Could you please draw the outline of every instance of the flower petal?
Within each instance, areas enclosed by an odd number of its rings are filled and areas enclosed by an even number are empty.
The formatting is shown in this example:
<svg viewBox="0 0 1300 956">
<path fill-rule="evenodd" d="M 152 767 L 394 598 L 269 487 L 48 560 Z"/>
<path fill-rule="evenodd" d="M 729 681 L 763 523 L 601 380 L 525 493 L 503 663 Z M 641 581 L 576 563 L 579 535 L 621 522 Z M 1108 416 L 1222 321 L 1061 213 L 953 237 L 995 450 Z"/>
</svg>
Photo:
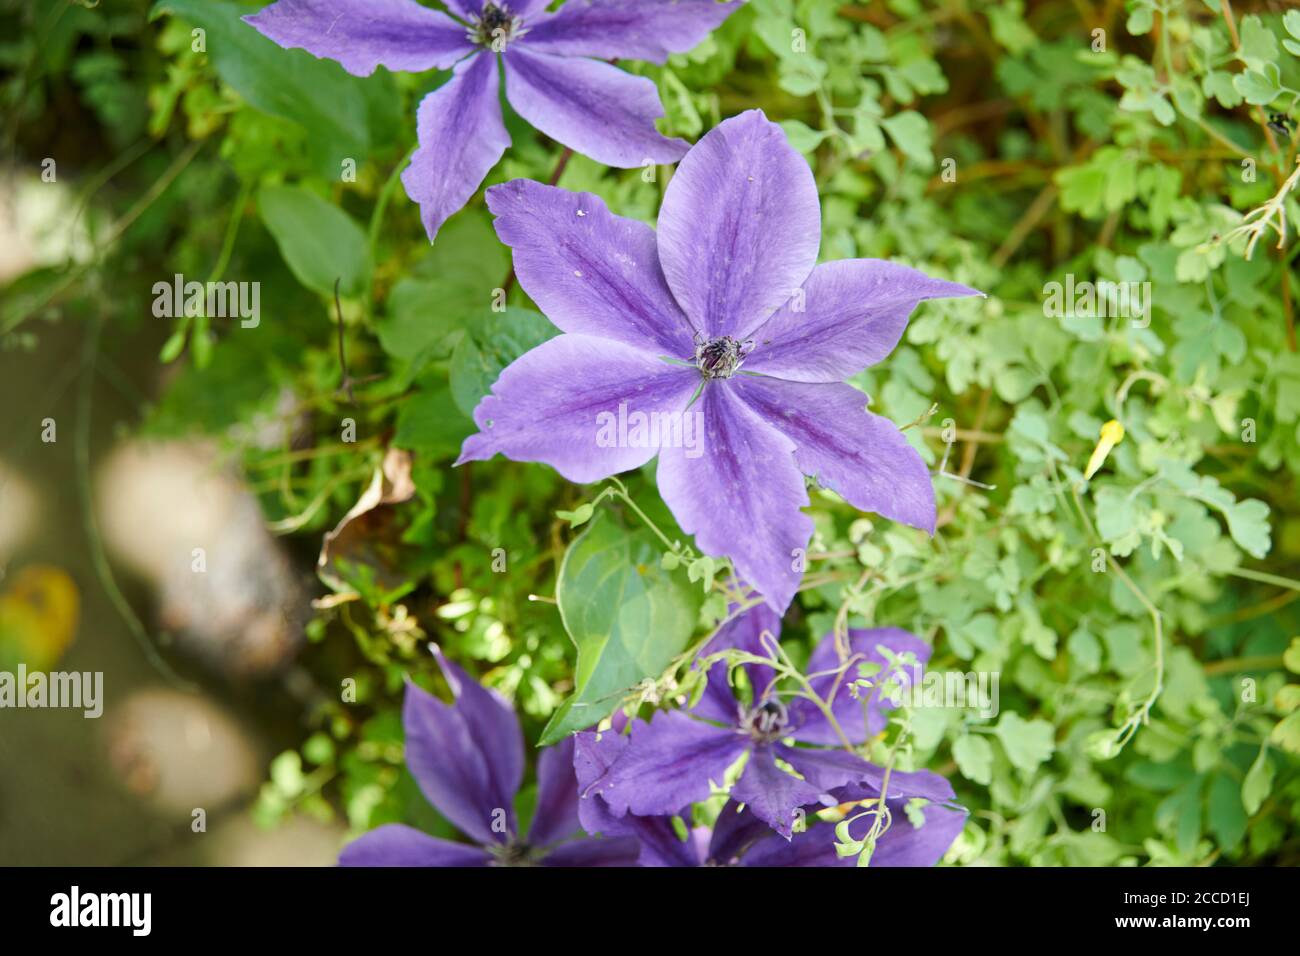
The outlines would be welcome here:
<svg viewBox="0 0 1300 956">
<path fill-rule="evenodd" d="M 530 828 L 529 845 L 542 848 L 580 832 L 578 788 L 574 767 L 574 740 L 569 736 L 553 746 L 543 749 L 538 757 L 537 770 L 538 783 L 536 808 Z"/>
<path fill-rule="evenodd" d="M 487 866 L 491 855 L 481 847 L 457 843 L 433 837 L 404 824 L 387 824 L 365 834 L 344 848 L 339 857 L 339 865 L 349 867 L 468 867 Z"/>
<path fill-rule="evenodd" d="M 413 0 L 280 0 L 242 19 L 283 48 L 301 48 L 318 57 L 336 60 L 352 75 L 368 76 L 381 64 L 391 70 L 419 72 L 434 68 L 446 69 L 474 49 L 463 27 L 442 13 L 422 6 Z"/>
<path fill-rule="evenodd" d="M 534 127 L 555 140 L 603 164 L 623 168 L 677 162 L 689 147 L 685 140 L 664 138 L 655 128 L 655 120 L 665 115 L 654 82 L 625 72 L 612 65 L 600 61 L 530 52 L 511 44 L 505 53 L 507 98 L 516 111 Z"/>
<path fill-rule="evenodd" d="M 560 330 L 606 338 L 679 359 L 691 359 L 695 353 L 690 327 L 669 291 L 659 264 L 654 231 L 644 223 L 611 214 L 602 199 L 590 193 L 576 193 L 526 180 L 516 180 L 487 189 L 487 201 L 499 238 L 513 249 L 514 266 L 521 286 Z"/>
<path fill-rule="evenodd" d="M 492 390 L 475 409 L 474 418 L 481 431 L 466 440 L 457 464 L 473 460 L 487 460 L 499 452 L 516 461 L 537 461 L 551 465 L 571 482 L 588 483 L 643 465 L 657 453 L 660 429 L 626 427 L 626 435 L 618 434 L 617 422 L 624 419 L 630 427 L 636 415 L 681 414 L 699 382 L 695 370 L 663 363 L 651 354 L 611 340 L 565 333 L 533 349 L 504 369 Z"/>
<path fill-rule="evenodd" d="M 904 808 L 904 801 L 889 802 L 892 824 L 879 840 L 870 862 L 870 867 L 931 867 L 941 859 L 962 831 L 967 815 L 965 811 L 932 803 L 922 808 L 925 822 L 921 828 L 914 827 Z"/>
<path fill-rule="evenodd" d="M 531 22 L 529 32 L 521 39 L 530 49 L 566 56 L 587 56 L 605 60 L 618 59 L 637 59 L 663 64 L 669 54 L 689 51 L 705 39 L 709 33 L 743 5 L 739 2 L 723 3 L 711 0 L 568 0 L 554 15 Z"/>
<path fill-rule="evenodd" d="M 693 326 L 713 338 L 730 336 L 743 341 L 801 288 L 816 260 L 820 239 L 820 213 L 816 186 L 807 162 L 790 145 L 783 131 L 759 110 L 751 110 L 722 122 L 707 134 L 683 158 L 667 187 L 658 220 L 659 253 L 668 284 Z"/>
<path fill-rule="evenodd" d="M 709 383 L 697 404 L 704 416 L 702 455 L 690 449 L 662 449 L 658 470 L 658 484 L 661 495 L 686 533 L 695 535 L 696 544 L 705 554 L 730 556 L 739 574 L 761 591 L 771 609 L 783 614 L 793 597 L 800 578 L 796 556 L 810 541 L 813 521 L 799 509 L 809 504 L 804 482 L 795 465 L 793 443 L 762 420 L 732 390 L 736 380 Z"/>
<path fill-rule="evenodd" d="M 748 810 L 787 840 L 791 839 L 800 808 L 816 803 L 821 792 L 816 786 L 778 767 L 773 757 L 790 748 L 778 746 L 755 747 L 743 772 L 732 788 L 730 798 L 745 805 Z"/>
<path fill-rule="evenodd" d="M 510 144 L 510 138 L 503 124 L 499 99 L 498 65 L 494 55 L 476 55 L 459 63 L 452 78 L 442 86 L 425 96 L 417 110 L 417 134 L 419 145 L 401 178 L 408 195 L 421 206 L 421 217 L 430 241 L 434 240 L 443 222 L 463 207 Z"/>
<path fill-rule="evenodd" d="M 657 712 L 650 723 L 639 722 L 634 724 L 629 745 L 605 774 L 585 791 L 588 797 L 600 794 L 617 817 L 629 813 L 644 816 L 675 815 L 689 804 L 706 798 L 711 791 L 710 780 L 721 784 L 726 770 L 746 749 L 748 740 L 733 730 L 720 728 L 694 719 L 679 711 Z"/>
<path fill-rule="evenodd" d="M 813 792 L 813 797 L 804 803 L 811 804 L 818 801 L 824 794 L 841 787 L 858 784 L 865 780 L 877 780 L 884 774 L 882 769 L 860 757 L 844 750 L 819 749 L 776 745 L 773 749 L 778 757 L 791 765 L 798 773 L 802 775 Z"/>
<path fill-rule="evenodd" d="M 910 651 L 921 665 L 929 659 L 933 649 L 919 638 L 899 628 L 887 627 L 871 629 L 849 629 L 848 634 L 849 658 L 852 663 L 842 669 L 833 633 L 825 635 L 810 657 L 805 673 L 823 675 L 811 678 L 813 689 L 825 701 L 831 698 L 831 710 L 844 733 L 852 743 L 860 743 L 884 729 L 887 721 L 884 711 L 895 706 L 876 689 L 861 692 L 855 698 L 848 688 L 859 676 L 858 664 L 875 663 L 881 668 L 870 679 L 877 688 L 890 678 L 901 684 L 910 683 L 914 676 L 911 668 L 888 668 L 888 660 L 879 648 L 883 646 L 896 656 Z M 808 700 L 800 697 L 790 703 L 790 716 L 795 728 L 793 735 L 802 742 L 834 746 L 842 742 L 821 710 Z M 863 694 L 870 695 L 866 708 L 871 716 L 864 721 Z"/>
<path fill-rule="evenodd" d="M 800 472 L 815 477 L 821 486 L 833 490 L 858 509 L 873 512 L 934 534 L 936 515 L 934 492 L 927 466 L 892 421 L 865 411 L 866 395 L 847 384 L 811 384 L 743 374 L 730 380 L 738 395 L 756 414 L 796 444 L 795 461 Z"/>
<path fill-rule="evenodd" d="M 476 745 L 485 758 L 493 791 L 503 800 L 498 806 L 510 808 L 522 781 L 524 765 L 523 737 L 518 718 L 508 701 L 496 691 L 486 688 L 470 677 L 457 665 L 448 660 L 437 645 L 431 645 L 431 649 L 456 699 L 456 707 Z"/>
<path fill-rule="evenodd" d="M 629 837 L 611 837 L 607 838 L 590 838 L 575 840 L 557 847 L 545 855 L 540 861 L 540 865 L 551 867 L 636 867 L 641 848 L 637 840 Z"/>
<path fill-rule="evenodd" d="M 954 800 L 954 792 L 950 782 L 941 775 L 928 770 L 912 771 L 902 771 L 895 769 L 889 775 L 887 786 L 887 801 L 904 800 L 919 797 L 936 802 L 944 803 Z M 870 771 L 858 782 L 835 789 L 831 796 L 835 802 L 842 803 L 878 799 L 882 787 L 886 786 L 884 768 L 869 764 Z M 801 750 L 801 754 L 813 751 Z"/>
<path fill-rule="evenodd" d="M 406 735 L 406 763 L 423 793 L 440 812 L 463 832 L 482 844 L 502 842 L 510 835 L 492 825 L 502 819 L 510 833 L 514 833 L 513 791 L 504 794 L 494 781 L 492 770 L 460 707 L 446 704 L 408 682 L 403 707 L 403 723 Z"/>
<path fill-rule="evenodd" d="M 707 859 L 717 865 L 732 865 L 758 840 L 772 837 L 772 829 L 735 799 L 729 799 L 720 812 L 714 824 L 709 842 Z"/>
<path fill-rule="evenodd" d="M 983 295 L 962 284 L 935 279 L 917 270 L 883 260 L 848 259 L 816 265 L 799 293 L 783 305 L 753 336 L 757 343 L 744 368 L 785 379 L 807 382 L 840 382 L 886 357 L 899 342 L 911 313 L 922 299 Z"/>
<path fill-rule="evenodd" d="M 826 867 L 855 865 L 856 859 L 852 857 L 840 858 L 836 852 L 833 828 L 824 824 L 816 824 L 808 829 L 794 834 L 790 841 L 771 838 L 759 841 L 741 858 L 740 865 L 754 867 Z"/>
</svg>

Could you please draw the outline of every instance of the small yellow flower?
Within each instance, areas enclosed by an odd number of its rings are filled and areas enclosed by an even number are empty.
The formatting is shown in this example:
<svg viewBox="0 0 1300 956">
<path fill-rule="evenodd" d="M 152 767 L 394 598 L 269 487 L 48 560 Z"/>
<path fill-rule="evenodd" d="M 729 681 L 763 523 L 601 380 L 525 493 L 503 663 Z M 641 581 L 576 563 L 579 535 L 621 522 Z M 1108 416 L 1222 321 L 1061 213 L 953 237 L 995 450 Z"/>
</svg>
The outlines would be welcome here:
<svg viewBox="0 0 1300 956">
<path fill-rule="evenodd" d="M 1123 426 L 1119 421 L 1112 419 L 1104 424 L 1100 431 L 1100 438 L 1088 462 L 1084 475 L 1085 480 L 1091 479 L 1104 463 L 1113 447 L 1123 440 L 1125 432 Z"/>
</svg>

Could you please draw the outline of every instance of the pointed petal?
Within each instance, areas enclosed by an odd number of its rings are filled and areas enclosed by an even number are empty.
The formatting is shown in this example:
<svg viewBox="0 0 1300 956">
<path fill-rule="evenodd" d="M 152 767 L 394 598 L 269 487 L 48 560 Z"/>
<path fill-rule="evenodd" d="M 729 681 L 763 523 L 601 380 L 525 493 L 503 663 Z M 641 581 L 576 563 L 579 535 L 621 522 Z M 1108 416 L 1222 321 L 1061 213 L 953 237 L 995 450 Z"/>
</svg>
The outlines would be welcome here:
<svg viewBox="0 0 1300 956">
<path fill-rule="evenodd" d="M 661 355 L 690 360 L 695 352 L 690 326 L 670 293 L 659 264 L 654 231 L 645 224 L 610 213 L 603 200 L 590 193 L 575 193 L 527 180 L 516 180 L 489 188 L 487 199 L 499 238 L 513 249 L 514 266 L 521 286 L 561 331 L 612 339 Z"/>
<path fill-rule="evenodd" d="M 911 652 L 920 665 L 929 660 L 933 648 L 919 638 L 902 629 L 889 627 L 871 629 L 850 629 L 848 635 L 850 665 L 842 669 L 833 633 L 824 636 L 811 656 L 805 671 L 807 675 L 823 674 L 811 679 L 814 690 L 825 701 L 835 695 L 830 707 L 844 733 L 852 743 L 860 743 L 884 729 L 888 720 L 884 712 L 895 705 L 877 689 L 860 691 L 856 697 L 847 689 L 859 676 L 858 664 L 873 663 L 881 668 L 871 679 L 877 688 L 890 678 L 902 685 L 909 684 L 915 676 L 911 668 L 889 667 L 882 646 L 896 656 Z M 835 746 L 841 740 L 820 709 L 806 699 L 797 699 L 790 703 L 790 714 L 796 738 L 802 742 Z M 870 695 L 866 706 L 871 719 L 864 721 L 863 695 Z"/>
<path fill-rule="evenodd" d="M 793 597 L 800 578 L 796 557 L 812 538 L 812 520 L 799 509 L 809 504 L 804 482 L 795 465 L 793 443 L 762 420 L 735 396 L 734 379 L 709 383 L 696 405 L 704 414 L 702 450 L 663 449 L 657 476 L 660 493 L 685 532 L 695 535 L 697 547 L 706 554 L 730 556 L 741 576 L 760 590 L 773 610 L 783 614 Z"/>
<path fill-rule="evenodd" d="M 536 847 L 547 846 L 571 836 L 581 830 L 578 811 L 578 784 L 574 768 L 574 739 L 570 737 L 551 747 L 542 750 L 537 763 L 538 786 L 536 807 L 530 828 L 529 844 Z"/>
<path fill-rule="evenodd" d="M 912 771 L 895 770 L 890 773 L 887 785 L 887 800 L 903 800 L 918 797 L 940 803 L 953 801 L 954 791 L 949 781 L 941 775 L 928 770 Z M 884 768 L 870 764 L 871 770 L 860 781 L 835 789 L 831 796 L 838 803 L 877 799 L 886 785 Z"/>
<path fill-rule="evenodd" d="M 624 815 L 616 816 L 594 787 L 626 749 L 630 741 L 628 737 L 618 732 L 610 730 L 602 732 L 583 731 L 574 735 L 574 768 L 579 799 L 579 819 L 584 830 L 590 834 L 618 835 L 627 832 L 624 828 Z"/>
<path fill-rule="evenodd" d="M 523 737 L 518 718 L 509 702 L 497 691 L 486 688 L 470 677 L 457 665 L 448 660 L 437 645 L 431 645 L 431 650 L 456 698 L 456 707 L 476 745 L 485 758 L 492 788 L 505 802 L 501 806 L 510 807 L 522 781 L 524 762 Z"/>
<path fill-rule="evenodd" d="M 348 867 L 468 867 L 487 866 L 491 855 L 481 847 L 457 843 L 433 837 L 403 824 L 387 824 L 365 834 L 345 847 L 340 854 L 338 865 Z"/>
<path fill-rule="evenodd" d="M 903 807 L 903 801 L 890 804 L 892 823 L 884 835 L 879 839 L 870 863 L 870 867 L 932 867 L 940 860 L 962 831 L 967 815 L 965 811 L 931 803 L 923 808 L 924 825 L 918 829 L 912 824 Z"/>
<path fill-rule="evenodd" d="M 617 434 L 620 419 L 631 423 L 635 414 L 682 414 L 699 380 L 695 370 L 664 363 L 647 352 L 606 339 L 566 333 L 541 344 L 504 369 L 489 395 L 480 402 L 473 415 L 481 431 L 466 440 L 457 464 L 473 460 L 487 460 L 499 452 L 516 461 L 538 461 L 551 465 L 571 482 L 588 483 L 643 465 L 657 453 L 660 430 L 625 428 L 626 435 Z"/>
<path fill-rule="evenodd" d="M 799 818 L 798 809 L 818 802 L 821 792 L 816 786 L 778 767 L 773 757 L 779 755 L 786 760 L 784 752 L 789 749 L 777 745 L 755 748 L 742 774 L 731 790 L 731 799 L 746 805 L 747 810 L 787 840 L 791 839 L 794 825 Z"/>
<path fill-rule="evenodd" d="M 806 781 L 814 793 L 814 797 L 805 803 L 810 804 L 816 802 L 825 794 L 844 786 L 855 785 L 865 780 L 877 780 L 883 773 L 882 769 L 858 756 L 843 750 L 821 749 L 776 745 L 773 749 L 779 757 L 789 763 Z"/>
<path fill-rule="evenodd" d="M 545 855 L 540 862 L 542 866 L 553 867 L 627 867 L 636 866 L 641 849 L 637 840 L 630 837 L 611 837 L 607 838 L 590 838 L 575 840 L 557 847 Z"/>
<path fill-rule="evenodd" d="M 743 373 L 730 381 L 747 406 L 796 445 L 795 461 L 801 473 L 816 477 L 821 486 L 833 490 L 858 509 L 872 512 L 934 534 L 936 513 L 933 485 L 925 463 L 892 422 L 865 410 L 866 395 L 847 384 L 808 384 Z"/>
<path fill-rule="evenodd" d="M 403 707 L 403 722 L 406 734 L 406 761 L 409 769 L 427 798 L 442 814 L 462 831 L 480 843 L 502 842 L 507 835 L 493 830 L 494 810 L 504 810 L 494 819 L 504 819 L 512 833 L 514 829 L 512 793 L 503 795 L 493 782 L 486 757 L 481 751 L 459 708 L 448 705 L 408 682 Z"/>
<path fill-rule="evenodd" d="M 529 52 L 518 45 L 511 45 L 505 53 L 507 98 L 516 111 L 534 127 L 555 140 L 605 165 L 624 168 L 675 162 L 690 148 L 684 140 L 664 138 L 655 128 L 655 120 L 665 115 L 654 83 L 649 78 L 633 76 L 606 62 Z"/>
<path fill-rule="evenodd" d="M 421 206 L 421 218 L 432 243 L 444 221 L 463 207 L 510 144 L 501 116 L 497 59 L 492 55 L 476 55 L 461 62 L 448 82 L 423 98 L 417 111 L 417 134 L 419 145 L 401 178 L 408 195 Z"/>
<path fill-rule="evenodd" d="M 391 70 L 419 72 L 435 68 L 446 69 L 473 50 L 464 27 L 443 14 L 410 0 L 278 0 L 258 12 L 241 18 L 283 48 L 301 48 L 318 57 L 336 60 L 352 75 L 368 76 L 381 64 Z"/>
<path fill-rule="evenodd" d="M 530 22 L 530 31 L 520 40 L 530 49 L 566 56 L 584 56 L 602 59 L 637 59 L 663 64 L 669 54 L 689 51 L 705 39 L 711 31 L 742 6 L 740 2 L 722 3 L 712 0 L 568 0 L 554 15 Z"/>
<path fill-rule="evenodd" d="M 753 336 L 757 345 L 745 362 L 745 369 L 785 379 L 807 382 L 840 382 L 885 358 L 899 342 L 911 314 L 922 299 L 983 295 L 961 284 L 934 279 L 917 270 L 883 260 L 853 259 L 824 263 L 813 268 L 800 293 L 784 304 Z"/>
<path fill-rule="evenodd" d="M 587 792 L 589 796 L 600 794 L 616 816 L 630 813 L 647 816 L 676 814 L 689 804 L 706 798 L 711 791 L 710 780 L 721 784 L 726 770 L 746 749 L 748 741 L 734 730 L 719 728 L 694 719 L 679 711 L 659 711 L 649 723 L 638 722 L 633 728 L 631 739 L 624 752 L 609 769 Z"/>
<path fill-rule="evenodd" d="M 757 817 L 741 803 L 734 799 L 729 799 L 720 812 L 715 822 L 708 848 L 707 860 L 717 865 L 733 865 L 759 840 L 773 837 L 771 827 Z M 785 841 L 772 840 L 779 844 Z"/>
<path fill-rule="evenodd" d="M 751 110 L 722 122 L 703 137 L 680 163 L 667 188 L 658 218 L 659 254 L 670 289 L 694 326 L 712 338 L 729 336 L 743 341 L 801 288 L 816 260 L 820 239 L 820 212 L 815 182 L 808 164 L 790 145 L 783 131 L 759 110 Z"/>
</svg>

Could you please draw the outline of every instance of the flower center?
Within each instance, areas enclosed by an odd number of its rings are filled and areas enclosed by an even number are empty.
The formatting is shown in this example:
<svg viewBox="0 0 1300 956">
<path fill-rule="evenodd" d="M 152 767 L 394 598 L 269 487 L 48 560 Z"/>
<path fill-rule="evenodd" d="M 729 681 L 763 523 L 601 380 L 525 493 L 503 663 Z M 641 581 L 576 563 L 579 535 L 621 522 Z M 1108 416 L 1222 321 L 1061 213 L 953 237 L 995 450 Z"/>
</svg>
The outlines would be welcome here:
<svg viewBox="0 0 1300 956">
<path fill-rule="evenodd" d="M 748 352 L 745 344 L 729 336 L 724 336 L 697 345 L 695 358 L 697 366 L 705 379 L 724 379 L 732 377 L 742 364 Z"/>
<path fill-rule="evenodd" d="M 485 4 L 479 17 L 472 18 L 468 34 L 470 41 L 478 45 L 486 47 L 496 52 L 502 52 L 508 42 L 523 35 L 522 19 L 512 14 L 508 6 L 489 2 Z"/>
<path fill-rule="evenodd" d="M 773 742 L 785 736 L 789 721 L 788 711 L 784 704 L 774 698 L 768 698 L 748 713 L 743 720 L 743 726 L 755 741 L 761 743 Z"/>
<path fill-rule="evenodd" d="M 528 867 L 536 865 L 538 856 L 534 850 L 526 844 L 522 843 L 510 842 L 511 843 L 497 845 L 490 848 L 490 852 L 494 858 L 493 865 L 500 867 Z"/>
</svg>

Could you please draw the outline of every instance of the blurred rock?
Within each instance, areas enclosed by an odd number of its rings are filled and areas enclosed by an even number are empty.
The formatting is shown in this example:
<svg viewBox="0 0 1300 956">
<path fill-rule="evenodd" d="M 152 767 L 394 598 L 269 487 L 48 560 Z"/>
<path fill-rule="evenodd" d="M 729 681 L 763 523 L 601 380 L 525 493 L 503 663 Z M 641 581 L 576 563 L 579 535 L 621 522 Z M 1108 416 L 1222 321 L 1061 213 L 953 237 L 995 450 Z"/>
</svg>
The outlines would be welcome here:
<svg viewBox="0 0 1300 956">
<path fill-rule="evenodd" d="M 175 635 L 178 646 L 229 676 L 260 676 L 280 670 L 299 649 L 310 608 L 305 588 L 280 546 L 266 529 L 258 502 L 231 473 L 222 467 L 211 447 L 197 443 L 160 443 L 132 440 L 114 450 L 102 467 L 97 479 L 97 511 L 105 542 L 113 556 L 152 584 L 160 601 L 160 624 Z"/>
<path fill-rule="evenodd" d="M 243 727 L 209 698 L 168 689 L 154 688 L 137 691 L 106 714 L 104 733 L 108 760 L 122 786 L 168 817 L 189 817 L 195 808 L 203 808 L 209 815 L 253 794 L 261 779 L 261 761 L 258 750 Z"/>
</svg>

